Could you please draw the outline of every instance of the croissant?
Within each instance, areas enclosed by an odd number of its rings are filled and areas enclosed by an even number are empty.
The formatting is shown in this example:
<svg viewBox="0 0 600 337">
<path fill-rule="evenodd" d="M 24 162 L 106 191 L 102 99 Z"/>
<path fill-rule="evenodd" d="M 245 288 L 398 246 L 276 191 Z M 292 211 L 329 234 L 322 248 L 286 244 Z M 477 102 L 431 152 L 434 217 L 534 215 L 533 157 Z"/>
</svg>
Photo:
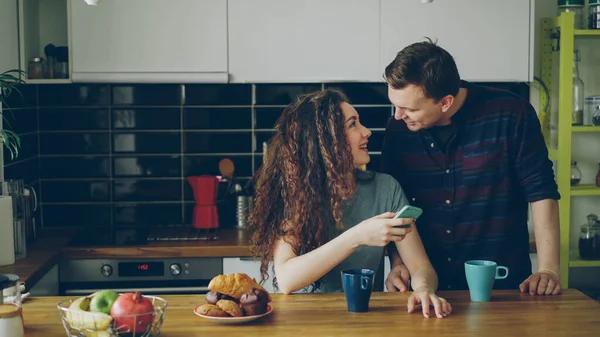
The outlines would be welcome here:
<svg viewBox="0 0 600 337">
<path fill-rule="evenodd" d="M 231 274 L 219 275 L 213 278 L 209 284 L 208 289 L 227 295 L 239 300 L 241 296 L 255 288 L 262 290 L 268 294 L 268 301 L 271 302 L 271 296 L 255 279 L 251 278 L 245 273 L 233 273 Z"/>
</svg>

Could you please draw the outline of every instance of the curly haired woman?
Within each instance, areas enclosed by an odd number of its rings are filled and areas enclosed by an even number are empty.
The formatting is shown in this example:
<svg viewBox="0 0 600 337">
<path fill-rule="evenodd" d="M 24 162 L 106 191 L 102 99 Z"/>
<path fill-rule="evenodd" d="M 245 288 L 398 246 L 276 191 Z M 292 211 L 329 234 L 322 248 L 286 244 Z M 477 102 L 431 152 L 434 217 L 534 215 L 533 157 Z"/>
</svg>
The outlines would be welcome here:
<svg viewBox="0 0 600 337">
<path fill-rule="evenodd" d="M 269 263 L 273 260 L 275 275 L 274 284 L 285 294 L 299 291 L 328 292 L 342 291 L 340 271 L 347 268 L 368 268 L 376 271 L 380 264 L 386 244 L 393 241 L 410 272 L 413 292 L 408 301 L 408 311 L 413 312 L 418 304 L 422 305 L 423 316 L 429 317 L 430 305 L 434 306 L 437 317 L 442 318 L 451 312 L 451 305 L 434 293 L 439 280 L 426 254 L 413 219 L 393 219 L 395 212 L 408 203 L 398 182 L 389 175 L 357 169 L 370 161 L 367 145 L 371 132 L 360 123 L 359 116 L 342 92 L 329 89 L 307 95 L 285 108 L 276 125 L 276 131 L 270 142 L 269 152 L 273 154 L 263 165 L 256 175 L 256 191 L 255 206 L 250 218 L 254 253 L 262 257 L 261 268 L 262 279 L 266 280 Z M 411 224 L 410 228 L 394 228 L 403 224 Z"/>
</svg>

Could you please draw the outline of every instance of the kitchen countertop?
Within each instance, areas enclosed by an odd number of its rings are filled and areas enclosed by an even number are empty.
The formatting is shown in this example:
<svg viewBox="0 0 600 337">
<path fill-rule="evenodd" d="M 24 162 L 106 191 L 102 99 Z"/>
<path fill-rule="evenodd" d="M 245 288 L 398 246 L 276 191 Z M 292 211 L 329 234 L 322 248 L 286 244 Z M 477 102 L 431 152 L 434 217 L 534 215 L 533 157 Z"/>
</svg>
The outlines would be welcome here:
<svg viewBox="0 0 600 337">
<path fill-rule="evenodd" d="M 26 247 L 26 257 L 15 261 L 13 265 L 4 266 L 0 267 L 0 274 L 15 274 L 19 276 L 21 282 L 25 284 L 25 291 L 29 291 L 60 259 L 61 255 L 61 249 L 67 245 L 71 239 L 76 236 L 79 230 L 50 230 L 40 232 L 37 239 Z"/>
<path fill-rule="evenodd" d="M 165 337 L 210 336 L 217 335 L 250 337 L 271 335 L 332 336 L 414 336 L 418 335 L 477 336 L 588 336 L 600 335 L 600 303 L 593 301 L 575 289 L 569 289 L 557 296 L 536 296 L 522 295 L 515 291 L 495 291 L 490 303 L 476 303 L 470 301 L 468 291 L 440 292 L 453 306 L 453 314 L 446 319 L 424 318 L 419 311 L 409 315 L 406 310 L 407 293 L 373 293 L 370 303 L 370 313 L 348 313 L 343 293 L 329 294 L 273 295 L 273 313 L 263 319 L 243 325 L 219 325 L 194 315 L 192 309 L 205 300 L 201 295 L 187 296 L 183 295 L 163 296 L 168 302 L 165 320 L 160 334 Z M 65 337 L 66 333 L 61 322 L 55 305 L 66 297 L 32 297 L 23 304 L 26 337 Z"/>
<path fill-rule="evenodd" d="M 213 241 L 166 241 L 150 242 L 146 245 L 138 246 L 102 246 L 74 247 L 68 246 L 69 242 L 79 234 L 80 228 L 71 230 L 50 230 L 42 231 L 35 242 L 27 247 L 27 257 L 16 261 L 13 265 L 0 267 L 0 274 L 16 274 L 20 276 L 28 292 L 61 258 L 72 259 L 97 258 L 133 258 L 142 256 L 149 258 L 176 257 L 251 257 L 249 240 L 251 235 L 247 230 L 225 229 L 219 231 L 218 239 Z M 530 251 L 535 254 L 535 240 L 530 236 Z"/>
<path fill-rule="evenodd" d="M 247 230 L 229 229 L 223 229 L 218 232 L 218 239 L 210 241 L 150 241 L 147 245 L 123 246 L 99 246 L 77 247 L 66 247 L 62 249 L 62 258 L 71 259 L 98 258 L 121 258 L 138 257 L 142 256 L 148 258 L 189 257 L 244 257 L 251 256 L 250 249 L 250 235 Z"/>
</svg>

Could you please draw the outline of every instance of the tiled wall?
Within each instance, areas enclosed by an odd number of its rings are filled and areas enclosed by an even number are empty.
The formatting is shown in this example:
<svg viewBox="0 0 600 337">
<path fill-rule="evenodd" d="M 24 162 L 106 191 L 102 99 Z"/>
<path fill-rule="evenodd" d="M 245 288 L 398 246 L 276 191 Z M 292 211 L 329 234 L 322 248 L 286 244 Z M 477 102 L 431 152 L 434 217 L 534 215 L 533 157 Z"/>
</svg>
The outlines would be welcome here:
<svg viewBox="0 0 600 337">
<path fill-rule="evenodd" d="M 262 143 L 269 139 L 275 122 L 283 108 L 300 94 L 332 86 L 342 89 L 361 115 L 361 121 L 374 132 L 369 142 L 372 158 L 369 168 L 377 170 L 385 125 L 392 112 L 387 96 L 387 87 L 380 83 L 317 83 L 313 84 L 232 84 L 223 85 L 173 84 L 88 84 L 48 85 L 28 86 L 33 98 L 26 100 L 32 108 L 24 108 L 23 112 L 39 118 L 39 124 L 23 124 L 24 147 L 21 159 L 5 168 L 7 177 L 19 175 L 21 170 L 40 182 L 42 206 L 43 227 L 84 226 L 104 227 L 147 226 L 174 224 L 190 224 L 193 206 L 193 196 L 185 177 L 202 174 L 219 174 L 218 163 L 223 158 L 231 158 L 235 165 L 235 176 L 246 181 L 262 163 Z M 528 97 L 526 86 L 507 84 L 511 88 Z M 39 176 L 35 155 L 39 150 Z"/>
</svg>

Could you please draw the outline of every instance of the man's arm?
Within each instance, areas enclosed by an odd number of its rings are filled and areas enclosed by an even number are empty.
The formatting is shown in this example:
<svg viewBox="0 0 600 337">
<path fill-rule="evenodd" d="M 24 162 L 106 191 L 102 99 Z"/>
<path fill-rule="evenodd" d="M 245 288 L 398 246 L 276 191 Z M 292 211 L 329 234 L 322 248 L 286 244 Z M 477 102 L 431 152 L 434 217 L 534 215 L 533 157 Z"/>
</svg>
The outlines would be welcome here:
<svg viewBox="0 0 600 337">
<path fill-rule="evenodd" d="M 512 155 L 515 173 L 524 192 L 526 200 L 531 203 L 538 256 L 538 270 L 520 284 L 521 292 L 528 292 L 532 295 L 536 294 L 543 295 L 558 294 L 561 290 L 559 274 L 560 270 L 559 221 L 557 201 L 560 197 L 555 180 L 551 162 L 548 157 L 548 151 L 541 131 L 541 127 L 535 111 L 531 105 L 527 104 L 524 110 L 518 115 L 513 136 L 509 147 Z"/>
</svg>

